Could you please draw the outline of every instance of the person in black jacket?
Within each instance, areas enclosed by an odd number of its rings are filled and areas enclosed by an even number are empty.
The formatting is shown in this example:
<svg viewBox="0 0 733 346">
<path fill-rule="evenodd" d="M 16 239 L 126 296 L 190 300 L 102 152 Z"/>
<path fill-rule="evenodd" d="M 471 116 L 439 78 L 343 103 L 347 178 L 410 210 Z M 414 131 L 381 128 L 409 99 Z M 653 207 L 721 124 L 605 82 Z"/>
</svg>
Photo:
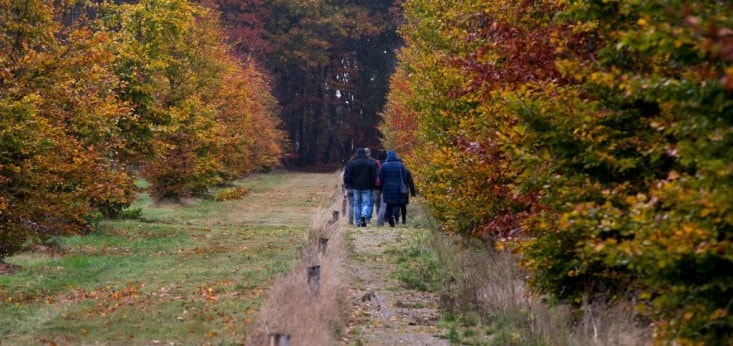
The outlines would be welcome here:
<svg viewBox="0 0 733 346">
<path fill-rule="evenodd" d="M 347 189 L 353 190 L 354 200 L 353 206 L 355 221 L 359 221 L 357 225 L 363 227 L 367 227 L 367 221 L 372 214 L 373 203 L 372 200 L 372 191 L 375 187 L 377 176 L 377 165 L 374 160 L 367 157 L 364 148 L 358 148 L 356 154 L 356 158 L 349 163 L 345 170 L 343 180 Z"/>
</svg>

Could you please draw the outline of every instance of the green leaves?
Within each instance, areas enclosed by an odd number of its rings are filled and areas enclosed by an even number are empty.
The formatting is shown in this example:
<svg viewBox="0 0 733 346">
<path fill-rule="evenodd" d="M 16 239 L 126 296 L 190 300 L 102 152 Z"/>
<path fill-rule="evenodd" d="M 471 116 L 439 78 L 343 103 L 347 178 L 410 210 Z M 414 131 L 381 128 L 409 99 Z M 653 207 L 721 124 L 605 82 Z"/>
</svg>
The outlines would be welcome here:
<svg viewBox="0 0 733 346">
<path fill-rule="evenodd" d="M 210 187 L 276 163 L 282 153 L 280 132 L 275 129 L 278 124 L 274 117 L 275 110 L 267 96 L 268 86 L 256 68 L 242 68 L 224 42 L 224 37 L 214 13 L 185 1 L 172 0 L 168 1 L 148 1 L 118 7 L 121 30 L 118 36 L 120 51 L 117 66 L 122 78 L 129 78 L 129 84 L 123 84 L 123 93 L 140 116 L 129 133 L 131 146 L 128 150 L 138 155 L 131 157 L 141 165 L 143 175 L 151 184 L 150 191 L 153 198 L 178 198 L 204 194 Z M 269 128 L 256 133 L 251 131 L 252 126 Z M 258 106 L 249 106 L 256 103 L 263 103 Z"/>
</svg>

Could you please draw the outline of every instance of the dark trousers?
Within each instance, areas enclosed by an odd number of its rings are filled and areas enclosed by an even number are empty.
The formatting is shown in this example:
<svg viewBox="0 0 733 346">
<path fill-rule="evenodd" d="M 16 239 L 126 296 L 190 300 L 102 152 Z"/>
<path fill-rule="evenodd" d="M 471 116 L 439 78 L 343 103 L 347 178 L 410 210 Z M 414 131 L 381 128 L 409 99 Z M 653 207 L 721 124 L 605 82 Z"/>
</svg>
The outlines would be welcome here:
<svg viewBox="0 0 733 346">
<path fill-rule="evenodd" d="M 396 205 L 394 208 L 394 212 L 393 214 L 395 222 L 398 222 L 400 218 L 400 214 L 402 217 L 402 223 L 406 225 L 406 218 L 407 204 L 401 204 L 397 207 Z"/>
<path fill-rule="evenodd" d="M 396 221 L 397 223 L 397 216 L 400 211 L 400 205 L 398 204 L 393 204 L 387 203 L 387 208 L 384 213 L 384 214 L 388 221 L 390 226 L 393 226 Z M 384 203 L 384 201 L 381 202 Z"/>
<path fill-rule="evenodd" d="M 402 223 L 405 224 L 406 222 L 406 218 L 407 204 L 400 204 L 400 208 L 399 208 L 402 218 Z M 395 222 L 397 222 L 398 217 L 399 219 L 399 213 L 395 218 Z"/>
</svg>

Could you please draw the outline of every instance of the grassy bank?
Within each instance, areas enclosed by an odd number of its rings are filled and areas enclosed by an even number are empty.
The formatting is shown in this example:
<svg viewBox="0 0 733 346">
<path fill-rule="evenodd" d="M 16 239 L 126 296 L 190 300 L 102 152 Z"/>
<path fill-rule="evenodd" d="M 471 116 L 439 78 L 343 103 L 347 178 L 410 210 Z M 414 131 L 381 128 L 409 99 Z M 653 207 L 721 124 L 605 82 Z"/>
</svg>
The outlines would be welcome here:
<svg viewBox="0 0 733 346">
<path fill-rule="evenodd" d="M 0 343 L 13 345 L 53 343 L 62 344 L 104 343 L 109 344 L 237 344 L 246 340 L 256 314 L 276 276 L 290 269 L 309 223 L 311 210 L 326 202 L 333 191 L 332 176 L 327 174 L 270 174 L 254 176 L 237 184 L 250 192 L 245 198 L 233 201 L 189 200 L 179 204 L 153 204 L 144 193 L 132 209 L 140 208 L 139 220 L 104 221 L 93 235 L 57 239 L 55 247 L 40 247 L 5 260 L 22 268 L 13 274 L 0 276 Z"/>
<path fill-rule="evenodd" d="M 439 294 L 441 319 L 436 323 L 449 332 L 442 336 L 452 344 L 477 345 L 638 345 L 649 343 L 650 331 L 634 319 L 631 305 L 622 303 L 615 306 L 588 303 L 577 309 L 531 294 L 527 287 L 525 274 L 519 268 L 516 257 L 509 253 L 492 251 L 483 241 L 442 234 L 417 202 L 410 204 L 411 209 L 408 213 L 418 227 L 400 231 L 406 238 L 405 242 L 397 244 L 384 253 L 389 254 L 388 262 L 395 264 L 394 276 L 400 281 L 403 287 Z"/>
</svg>

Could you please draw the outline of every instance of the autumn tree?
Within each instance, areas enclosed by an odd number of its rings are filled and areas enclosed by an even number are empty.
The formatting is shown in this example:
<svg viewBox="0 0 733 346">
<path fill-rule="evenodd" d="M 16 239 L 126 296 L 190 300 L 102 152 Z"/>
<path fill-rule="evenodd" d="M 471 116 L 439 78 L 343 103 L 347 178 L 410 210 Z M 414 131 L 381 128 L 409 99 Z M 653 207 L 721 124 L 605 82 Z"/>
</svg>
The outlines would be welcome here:
<svg viewBox="0 0 733 346">
<path fill-rule="evenodd" d="M 568 22 L 581 22 L 575 29 L 591 39 L 595 59 L 585 60 L 574 57 L 557 62 L 565 75 L 576 79 L 580 86 L 567 91 L 574 96 L 562 105 L 545 95 L 536 95 L 536 101 L 527 103 L 524 115 L 537 120 L 531 127 L 553 155 L 552 174 L 561 178 L 544 177 L 554 195 L 549 198 L 556 221 L 537 220 L 531 224 L 538 237 L 528 248 L 528 255 L 536 260 L 530 267 L 538 270 L 538 286 L 554 292 L 567 288 L 553 285 L 552 280 L 583 282 L 581 287 L 596 294 L 621 291 L 631 287 L 642 302 L 640 311 L 654 318 L 658 338 L 683 343 L 727 344 L 733 339 L 733 318 L 726 313 L 732 298 L 730 288 L 733 283 L 725 268 L 731 267 L 730 167 L 720 163 L 730 158 L 731 105 L 730 66 L 732 58 L 733 40 L 728 33 L 733 25 L 733 6 L 722 2 L 700 2 L 686 6 L 659 1 L 620 1 L 608 4 L 572 2 L 566 12 Z M 560 239 L 564 242 L 561 250 L 550 244 Z"/>
<path fill-rule="evenodd" d="M 224 169 L 223 176 L 224 180 L 229 181 L 256 172 L 276 167 L 280 165 L 287 143 L 284 133 L 279 129 L 280 121 L 277 115 L 279 110 L 276 99 L 270 93 L 270 81 L 268 76 L 261 71 L 256 62 L 251 59 L 244 61 L 236 60 L 230 53 L 227 57 L 229 70 L 225 72 L 224 87 L 215 90 L 214 98 L 217 102 L 217 120 L 220 125 L 218 136 L 223 139 L 221 158 Z"/>
<path fill-rule="evenodd" d="M 729 314 L 731 278 L 726 269 L 731 266 L 730 200 L 730 136 L 732 24 L 730 3 L 714 1 L 684 5 L 662 1 L 459 1 L 450 3 L 415 0 L 405 2 L 404 48 L 400 54 L 400 67 L 392 80 L 384 127 L 387 143 L 410 142 L 409 163 L 416 170 L 432 212 L 450 232 L 461 232 L 495 239 L 499 247 L 508 245 L 520 253 L 535 290 L 571 302 L 635 299 L 639 312 L 652 319 L 660 342 L 728 344 L 732 337 L 733 318 Z M 397 131 L 412 130 L 410 136 Z"/>
<path fill-rule="evenodd" d="M 151 182 L 151 193 L 155 199 L 169 198 L 174 199 L 204 194 L 209 188 L 262 168 L 274 166 L 281 156 L 282 137 L 278 130 L 266 80 L 251 64 L 247 67 L 233 57 L 230 48 L 225 44 L 218 20 L 218 15 L 201 6 L 182 0 L 155 0 L 110 7 L 107 26 L 122 28 L 117 35 L 118 62 L 117 72 L 125 82 L 119 92 L 134 107 L 135 120 L 125 124 L 131 137 L 132 162 L 138 162 L 143 176 Z M 270 129 L 252 132 L 263 127 Z"/>
<path fill-rule="evenodd" d="M 119 82 L 110 66 L 115 57 L 108 50 L 111 43 L 110 35 L 94 30 L 80 21 L 72 26 L 61 26 L 60 18 L 68 8 L 59 3 L 57 8 L 47 2 L 30 0 L 0 2 L 0 121 L 0 258 L 13 253 L 26 239 L 89 231 L 101 214 L 116 214 L 132 201 L 134 190 L 131 176 L 115 158 L 115 151 L 125 146 L 116 124 L 131 112 L 114 92 Z"/>
<path fill-rule="evenodd" d="M 254 63 L 238 61 L 224 42 L 217 16 L 197 5 L 184 1 L 153 0 L 132 4 L 112 4 L 49 3 L 31 0 L 0 1 L 0 172 L 0 258 L 13 254 L 27 241 L 58 235 L 91 232 L 101 216 L 114 216 L 131 203 L 136 191 L 132 179 L 139 169 L 151 183 L 152 196 L 177 198 L 204 193 L 212 185 L 233 180 L 251 172 L 276 166 L 282 153 L 283 135 L 278 129 L 275 103 L 269 91 L 269 82 Z"/>
<path fill-rule="evenodd" d="M 265 0 L 217 0 L 216 5 L 221 14 L 221 18 L 222 22 L 227 24 L 226 33 L 231 43 L 234 47 L 236 51 L 245 56 L 249 56 L 259 59 L 264 59 L 267 55 L 273 51 L 273 47 L 266 34 L 266 26 L 272 15 L 273 7 L 269 1 Z"/>
</svg>

